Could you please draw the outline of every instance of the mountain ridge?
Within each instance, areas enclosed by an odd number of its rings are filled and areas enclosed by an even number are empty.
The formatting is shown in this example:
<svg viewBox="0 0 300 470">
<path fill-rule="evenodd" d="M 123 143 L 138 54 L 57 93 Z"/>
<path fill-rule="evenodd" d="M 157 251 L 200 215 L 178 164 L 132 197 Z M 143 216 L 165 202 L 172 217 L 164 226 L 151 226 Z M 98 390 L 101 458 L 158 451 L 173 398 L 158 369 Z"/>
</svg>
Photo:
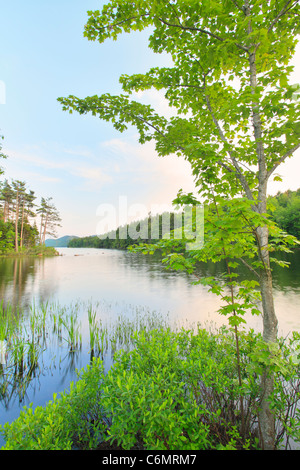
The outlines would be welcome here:
<svg viewBox="0 0 300 470">
<path fill-rule="evenodd" d="M 80 238 L 74 235 L 70 236 L 71 235 L 66 235 L 55 239 L 49 239 L 45 240 L 45 246 L 52 247 L 68 247 L 68 245 L 69 241 L 75 238 Z"/>
</svg>

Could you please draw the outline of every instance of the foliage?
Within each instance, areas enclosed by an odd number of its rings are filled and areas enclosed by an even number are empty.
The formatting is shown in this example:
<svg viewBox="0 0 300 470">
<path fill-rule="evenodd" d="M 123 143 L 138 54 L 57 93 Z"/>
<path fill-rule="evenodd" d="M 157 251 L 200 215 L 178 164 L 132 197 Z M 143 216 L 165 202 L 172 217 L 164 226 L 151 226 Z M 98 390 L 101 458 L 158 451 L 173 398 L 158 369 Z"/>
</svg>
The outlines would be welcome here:
<svg viewBox="0 0 300 470">
<path fill-rule="evenodd" d="M 90 236 L 71 239 L 68 244 L 69 247 L 85 247 L 102 248 L 125 249 L 137 243 L 153 243 L 173 232 L 174 229 L 177 225 L 182 224 L 182 213 L 177 214 L 173 212 L 169 213 L 165 212 L 158 215 L 153 215 L 149 214 L 147 218 L 127 224 L 119 227 L 115 230 L 96 236 Z"/>
<path fill-rule="evenodd" d="M 30 250 L 38 244 L 43 244 L 46 233 L 53 234 L 54 227 L 59 225 L 60 218 L 55 207 L 50 201 L 52 198 L 46 200 L 42 198 L 40 208 L 34 202 L 36 198 L 32 190 L 27 190 L 25 181 L 14 180 L 10 183 L 6 178 L 0 185 L 0 253 L 5 254 L 13 251 L 24 253 Z M 40 230 L 38 230 L 35 219 L 32 223 L 31 219 L 36 217 L 37 213 L 41 215 L 40 226 Z M 36 213 L 32 210 L 37 206 Z"/>
<path fill-rule="evenodd" d="M 110 121 L 118 131 L 123 132 L 131 125 L 136 126 L 141 144 L 154 140 L 158 156 L 174 154 L 184 157 L 190 164 L 200 196 L 214 206 L 215 216 L 210 231 L 210 251 L 205 253 L 213 260 L 225 258 L 228 270 L 224 273 L 229 291 L 223 298 L 230 303 L 223 312 L 231 312 L 230 318 L 237 326 L 245 306 L 235 302 L 234 291 L 236 287 L 230 256 L 239 257 L 257 276 L 263 314 L 263 338 L 271 343 L 276 341 L 278 321 L 276 317 L 272 289 L 272 276 L 269 253 L 277 246 L 285 248 L 286 236 L 270 223 L 267 213 L 267 191 L 270 178 L 278 179 L 275 172 L 300 146 L 300 102 L 294 97 L 300 86 L 289 82 L 293 68 L 289 64 L 295 51 L 299 30 L 299 1 L 273 0 L 269 2 L 246 0 L 242 2 L 217 0 L 190 1 L 180 0 L 169 2 L 142 0 L 133 3 L 122 0 L 111 0 L 99 10 L 90 11 L 84 34 L 90 40 L 97 40 L 101 43 L 108 39 L 116 39 L 124 32 L 149 30 L 149 47 L 156 53 L 167 53 L 173 62 L 170 67 L 153 67 L 146 74 L 124 75 L 119 78 L 124 92 L 118 96 L 104 94 L 83 99 L 73 96 L 58 99 L 63 109 L 81 114 L 91 113 L 105 121 Z M 268 395 L 273 386 L 273 378 L 268 375 L 268 366 L 263 372 L 261 393 L 263 398 L 261 426 L 266 448 L 273 449 L 275 424 L 269 409 Z M 169 119 L 157 113 L 153 107 L 132 99 L 132 94 L 152 88 L 162 91 L 170 106 L 176 109 L 177 114 Z M 175 269 L 191 269 L 191 264 L 176 252 L 167 257 Z M 249 285 L 242 302 L 248 304 Z M 222 217 L 218 217 L 218 209 L 221 204 Z M 182 193 L 178 199 L 182 203 Z"/>
<path fill-rule="evenodd" d="M 74 446 L 81 448 L 93 448 L 103 434 L 103 425 L 101 417 L 101 408 L 99 404 L 99 392 L 103 369 L 100 360 L 94 360 L 92 366 L 87 366 L 85 370 L 79 371 L 79 381 L 70 384 L 70 390 L 62 393 L 59 397 L 54 393 L 53 400 L 44 407 L 38 406 L 33 411 L 32 407 L 26 408 L 21 412 L 19 418 L 10 424 L 6 423 L 0 430 L 6 439 L 6 443 L 2 450 L 69 450 Z"/>
<path fill-rule="evenodd" d="M 36 256 L 34 255 L 43 256 L 56 256 L 59 254 L 58 253 L 54 247 L 48 247 L 44 245 L 36 245 L 24 250 L 24 254 L 29 255 Z"/>
<path fill-rule="evenodd" d="M 291 191 L 289 190 L 283 193 L 280 192 L 275 195 L 277 196 L 269 197 L 269 201 L 271 216 L 274 221 L 281 229 L 300 240 L 300 188 L 296 191 Z"/>
<path fill-rule="evenodd" d="M 296 334 L 287 342 L 283 338 L 278 345 L 267 345 L 260 335 L 250 331 L 241 335 L 240 348 L 240 359 L 242 374 L 242 384 L 238 380 L 236 364 L 237 360 L 234 335 L 230 329 L 222 328 L 214 333 L 197 327 L 195 331 L 182 329 L 176 333 L 166 329 L 139 332 L 134 335 L 134 349 L 129 352 L 119 351 L 109 372 L 104 376 L 101 361 L 94 359 L 91 365 L 80 372 L 78 381 L 59 397 L 55 396 L 45 407 L 25 408 L 13 423 L 5 425 L 0 429 L 6 440 L 3 450 L 14 449 L 52 449 L 97 448 L 100 442 L 108 441 L 125 449 L 135 448 L 153 450 L 258 449 L 260 393 L 259 369 L 267 363 L 276 377 L 276 386 L 271 399 L 271 407 L 277 421 L 276 448 L 288 445 L 291 438 L 300 442 L 299 418 L 300 356 L 300 337 Z"/>
<path fill-rule="evenodd" d="M 0 253 L 6 253 L 10 252 L 14 250 L 14 240 L 15 236 L 13 224 L 10 222 L 5 222 L 2 220 L 0 220 Z"/>
</svg>

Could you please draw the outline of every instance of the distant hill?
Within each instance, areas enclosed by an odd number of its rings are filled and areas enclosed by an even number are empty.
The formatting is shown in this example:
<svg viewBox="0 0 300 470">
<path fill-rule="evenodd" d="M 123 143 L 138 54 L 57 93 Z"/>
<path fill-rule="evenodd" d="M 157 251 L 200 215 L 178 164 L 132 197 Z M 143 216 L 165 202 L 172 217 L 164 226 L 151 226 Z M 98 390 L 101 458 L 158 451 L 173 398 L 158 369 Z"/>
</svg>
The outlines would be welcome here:
<svg viewBox="0 0 300 470">
<path fill-rule="evenodd" d="M 68 247 L 68 245 L 69 241 L 75 238 L 79 238 L 76 236 L 64 236 L 57 239 L 48 239 L 45 241 L 45 245 L 48 247 Z"/>
</svg>

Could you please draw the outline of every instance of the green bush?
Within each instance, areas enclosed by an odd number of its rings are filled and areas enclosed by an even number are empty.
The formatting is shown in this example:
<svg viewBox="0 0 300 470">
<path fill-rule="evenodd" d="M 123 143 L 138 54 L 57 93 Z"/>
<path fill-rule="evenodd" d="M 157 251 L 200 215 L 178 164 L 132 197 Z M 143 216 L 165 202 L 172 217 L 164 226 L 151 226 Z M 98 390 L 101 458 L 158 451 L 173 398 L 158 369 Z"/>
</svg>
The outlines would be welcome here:
<svg viewBox="0 0 300 470">
<path fill-rule="evenodd" d="M 179 334 L 167 330 L 143 332 L 135 336 L 135 347 L 131 353 L 120 352 L 115 359 L 114 365 L 108 373 L 103 384 L 102 403 L 112 422 L 107 436 L 126 449 L 136 446 L 150 450 L 239 449 L 253 449 L 258 447 L 259 433 L 260 378 L 257 372 L 265 363 L 275 375 L 276 386 L 274 396 L 270 397 L 277 424 L 277 441 L 278 447 L 283 439 L 288 440 L 290 436 L 299 441 L 299 411 L 296 411 L 299 400 L 299 367 L 295 358 L 290 355 L 290 348 L 283 344 L 270 348 L 267 354 L 261 335 L 251 332 L 239 334 L 241 373 L 241 382 L 238 377 L 235 336 L 223 327 L 218 334 L 212 334 L 200 328 L 196 333 L 182 330 Z M 292 417 L 286 410 L 293 410 Z"/>
<path fill-rule="evenodd" d="M 233 337 L 224 331 L 217 335 L 213 335 L 204 330 L 199 330 L 196 335 L 189 331 L 174 332 L 168 331 L 143 332 L 135 337 L 135 349 L 129 354 L 120 352 L 115 361 L 114 367 L 108 372 L 103 386 L 102 402 L 106 412 L 110 413 L 112 424 L 109 430 L 109 436 L 128 450 L 139 441 L 148 449 L 190 450 L 249 445 L 255 445 L 255 434 L 249 421 L 247 436 L 249 441 L 242 443 L 242 437 L 238 431 L 241 421 L 240 396 L 247 394 L 251 386 L 253 398 L 247 398 L 248 406 L 254 405 L 258 387 L 257 381 L 247 382 L 243 391 L 239 385 L 237 379 L 234 343 Z"/>
</svg>

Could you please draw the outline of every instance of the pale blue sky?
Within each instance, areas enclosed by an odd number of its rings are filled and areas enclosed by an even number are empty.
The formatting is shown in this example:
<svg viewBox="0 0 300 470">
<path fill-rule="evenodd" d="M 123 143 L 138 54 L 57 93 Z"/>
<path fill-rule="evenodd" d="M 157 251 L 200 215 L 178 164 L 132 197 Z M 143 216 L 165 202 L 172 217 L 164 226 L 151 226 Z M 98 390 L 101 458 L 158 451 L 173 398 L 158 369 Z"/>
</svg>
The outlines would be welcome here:
<svg viewBox="0 0 300 470">
<path fill-rule="evenodd" d="M 4 136 L 3 149 L 10 157 L 1 163 L 5 170 L 4 177 L 25 180 L 29 189 L 35 190 L 38 202 L 41 196 L 52 197 L 62 217 L 62 227 L 58 231 L 58 236 L 72 234 L 80 236 L 94 234 L 98 223 L 97 208 L 102 204 L 111 204 L 118 209 L 119 196 L 128 197 L 128 207 L 138 203 L 150 210 L 157 204 L 166 205 L 170 203 L 180 188 L 190 192 L 194 188 L 190 170 L 186 162 L 174 157 L 157 158 L 152 144 L 145 146 L 138 145 L 135 129 L 119 134 L 111 125 L 91 116 L 70 115 L 62 111 L 56 97 L 72 94 L 81 97 L 109 92 L 115 94 L 121 91 L 118 79 L 121 74 L 143 73 L 153 66 L 169 65 L 167 56 L 154 55 L 147 47 L 147 33 L 138 33 L 121 36 L 117 42 L 108 41 L 103 44 L 89 41 L 82 36 L 88 10 L 100 9 L 107 1 L 95 0 L 13 0 L 6 2 L 1 0 L 0 34 L 1 47 L 0 58 L 0 131 Z M 277 183 L 271 187 L 272 191 L 298 188 L 299 164 L 295 156 L 280 172 L 285 176 L 284 183 Z M 168 112 L 158 94 L 150 92 L 143 97 Z M 299 68 L 294 75 L 299 75 Z"/>
</svg>

